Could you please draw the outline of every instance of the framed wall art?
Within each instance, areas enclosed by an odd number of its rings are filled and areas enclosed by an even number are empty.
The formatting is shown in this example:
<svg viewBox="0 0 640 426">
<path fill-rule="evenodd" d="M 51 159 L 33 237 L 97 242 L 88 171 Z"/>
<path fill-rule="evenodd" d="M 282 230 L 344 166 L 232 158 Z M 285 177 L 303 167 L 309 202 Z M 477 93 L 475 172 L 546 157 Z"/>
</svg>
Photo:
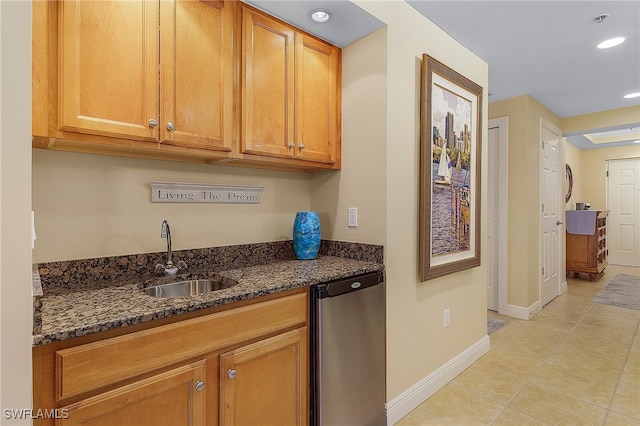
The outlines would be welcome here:
<svg viewBox="0 0 640 426">
<path fill-rule="evenodd" d="M 419 262 L 422 281 L 470 268 L 480 266 L 480 201 L 482 114 L 482 87 L 473 82 L 442 63 L 425 54 L 422 59 L 421 106 L 421 126 L 419 218 Z"/>
</svg>

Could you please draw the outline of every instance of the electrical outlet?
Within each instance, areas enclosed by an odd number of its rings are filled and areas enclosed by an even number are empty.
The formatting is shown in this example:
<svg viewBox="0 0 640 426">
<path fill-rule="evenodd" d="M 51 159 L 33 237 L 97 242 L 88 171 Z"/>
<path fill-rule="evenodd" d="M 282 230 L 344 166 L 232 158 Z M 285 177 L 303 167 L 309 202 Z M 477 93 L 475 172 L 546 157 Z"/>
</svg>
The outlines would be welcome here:
<svg viewBox="0 0 640 426">
<path fill-rule="evenodd" d="M 444 327 L 449 327 L 450 325 L 450 309 L 448 308 L 444 310 Z"/>
<path fill-rule="evenodd" d="M 351 227 L 356 228 L 357 226 L 357 208 L 348 208 L 348 227 Z"/>
</svg>

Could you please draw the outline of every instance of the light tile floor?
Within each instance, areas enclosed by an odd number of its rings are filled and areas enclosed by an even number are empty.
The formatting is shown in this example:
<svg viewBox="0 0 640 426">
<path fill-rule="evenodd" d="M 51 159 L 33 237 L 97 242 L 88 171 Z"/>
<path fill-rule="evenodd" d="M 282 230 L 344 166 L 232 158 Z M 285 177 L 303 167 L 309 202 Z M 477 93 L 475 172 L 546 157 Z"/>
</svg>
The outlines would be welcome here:
<svg viewBox="0 0 640 426">
<path fill-rule="evenodd" d="M 598 282 L 590 282 L 586 276 L 581 279 L 568 278 L 568 291 L 545 306 L 541 313 L 529 321 L 505 317 L 489 312 L 493 316 L 509 320 L 508 324 L 491 335 L 491 351 L 397 423 L 398 426 L 437 425 L 640 425 L 640 311 L 593 303 L 594 296 L 618 273 L 640 276 L 640 268 L 631 268 L 609 265 Z"/>
</svg>

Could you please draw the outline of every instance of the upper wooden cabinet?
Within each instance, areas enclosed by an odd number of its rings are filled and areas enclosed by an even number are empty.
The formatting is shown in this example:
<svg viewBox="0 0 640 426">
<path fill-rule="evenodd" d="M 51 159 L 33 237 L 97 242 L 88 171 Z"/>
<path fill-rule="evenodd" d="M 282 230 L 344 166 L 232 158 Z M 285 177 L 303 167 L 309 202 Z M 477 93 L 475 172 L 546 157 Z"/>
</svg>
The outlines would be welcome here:
<svg viewBox="0 0 640 426">
<path fill-rule="evenodd" d="M 233 24 L 233 6 L 220 1 L 205 2 L 182 0 L 156 2 L 143 0 L 98 2 L 64 0 L 59 5 L 59 130 L 165 143 L 188 147 L 230 151 L 232 146 L 233 76 L 232 44 Z"/>
<path fill-rule="evenodd" d="M 335 164 L 339 163 L 340 140 L 341 92 L 339 88 L 341 84 L 341 50 L 330 44 L 322 42 L 305 34 L 299 34 L 296 40 L 296 85 L 297 89 L 296 104 L 297 109 L 296 118 L 296 157 L 305 160 Z"/>
<path fill-rule="evenodd" d="M 233 26 L 236 2 L 179 0 L 179 1 L 160 1 L 160 79 L 161 101 L 160 117 L 162 121 L 160 128 L 160 142 L 182 146 L 230 151 L 233 145 L 234 72 L 233 49 Z"/>
<path fill-rule="evenodd" d="M 59 5 L 59 98 L 58 113 L 59 129 L 91 134 L 155 141 L 158 133 L 157 128 L 147 125 L 152 120 L 158 120 L 159 104 L 158 83 L 158 3 L 142 1 L 118 2 L 96 2 L 62 1 Z"/>
<path fill-rule="evenodd" d="M 340 68 L 341 53 L 340 49 L 297 30 L 245 5 L 242 10 L 242 137 L 242 153 L 247 154 L 323 163 L 329 168 L 339 168 L 340 134 Z"/>
<path fill-rule="evenodd" d="M 38 148 L 209 163 L 277 169 L 309 171 L 340 168 L 341 50 L 240 2 L 215 0 L 137 0 L 89 1 L 33 1 L 33 147 Z"/>
</svg>

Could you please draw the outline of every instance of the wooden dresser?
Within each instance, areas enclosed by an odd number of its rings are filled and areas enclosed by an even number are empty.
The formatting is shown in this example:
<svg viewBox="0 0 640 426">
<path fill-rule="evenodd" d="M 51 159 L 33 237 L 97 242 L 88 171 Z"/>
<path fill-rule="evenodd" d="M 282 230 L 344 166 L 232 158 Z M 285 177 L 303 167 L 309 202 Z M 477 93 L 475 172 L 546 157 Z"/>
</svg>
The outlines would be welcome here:
<svg viewBox="0 0 640 426">
<path fill-rule="evenodd" d="M 568 210 L 566 216 L 566 222 L 567 226 L 566 237 L 566 270 L 568 275 L 570 272 L 588 274 L 591 281 L 595 281 L 600 273 L 607 267 L 606 223 L 608 211 Z"/>
</svg>

